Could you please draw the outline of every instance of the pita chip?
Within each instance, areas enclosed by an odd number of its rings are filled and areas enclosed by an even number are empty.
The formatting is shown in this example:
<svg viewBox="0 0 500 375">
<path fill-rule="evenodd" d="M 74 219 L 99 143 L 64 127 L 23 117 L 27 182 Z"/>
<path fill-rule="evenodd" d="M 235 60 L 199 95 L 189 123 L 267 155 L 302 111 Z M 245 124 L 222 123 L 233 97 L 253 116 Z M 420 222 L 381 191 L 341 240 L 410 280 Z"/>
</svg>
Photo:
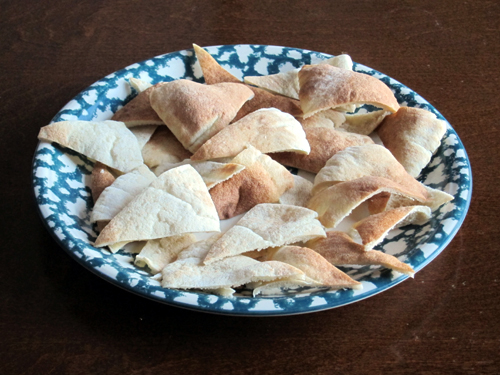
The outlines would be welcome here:
<svg viewBox="0 0 500 375">
<path fill-rule="evenodd" d="M 300 88 L 299 83 L 298 73 L 301 69 L 294 69 L 289 71 L 265 76 L 248 76 L 244 77 L 244 82 L 269 91 L 272 93 L 281 95 L 298 100 L 299 98 L 299 92 Z M 343 54 L 323 61 L 319 64 L 327 64 L 352 71 L 353 63 L 349 55 Z"/>
<path fill-rule="evenodd" d="M 248 76 L 244 77 L 244 82 L 247 84 L 259 87 L 268 91 L 274 94 L 282 95 L 297 100 L 299 99 L 299 86 L 298 73 L 300 69 L 293 69 L 293 70 L 286 72 L 271 75 L 261 76 Z"/>
<path fill-rule="evenodd" d="M 146 125 L 144 126 L 138 126 L 130 128 L 129 128 L 131 132 L 136 136 L 140 148 L 142 152 L 142 150 L 147 143 L 151 138 L 158 126 L 156 125 Z"/>
<path fill-rule="evenodd" d="M 293 175 L 284 167 L 256 149 L 251 146 L 235 157 L 231 162 L 233 164 L 243 165 L 245 169 L 231 178 L 217 185 L 210 190 L 210 194 L 217 210 L 220 219 L 222 220 L 230 218 L 243 213 L 260 203 L 276 203 L 284 192 L 292 187 L 294 183 Z"/>
<path fill-rule="evenodd" d="M 103 230 L 95 242 L 95 246 L 100 247 L 118 242 L 147 240 L 168 237 L 185 233 L 206 232 L 219 232 L 220 228 L 217 212 L 208 192 L 207 188 L 200 175 L 189 164 L 165 172 L 161 175 L 117 214 Z"/>
<path fill-rule="evenodd" d="M 134 263 L 136 265 L 140 267 L 148 266 L 152 273 L 155 274 L 159 272 L 168 264 L 176 260 L 179 253 L 188 246 L 196 242 L 196 237 L 191 233 L 154 240 L 149 240 L 136 257 Z"/>
<path fill-rule="evenodd" d="M 368 144 L 373 144 L 373 140 L 367 136 L 346 132 L 324 127 L 304 128 L 307 140 L 311 148 L 309 155 L 300 154 L 293 152 L 273 153 L 271 157 L 282 164 L 314 173 L 318 173 L 325 165 L 330 158 L 337 153 L 349 147 Z"/>
<path fill-rule="evenodd" d="M 299 102 L 279 95 L 275 95 L 263 89 L 247 85 L 224 69 L 207 51 L 197 45 L 193 45 L 199 63 L 203 72 L 205 83 L 209 85 L 225 82 L 239 83 L 252 90 L 254 94 L 253 99 L 245 103 L 232 121 L 235 122 L 250 113 L 262 108 L 276 108 L 284 112 L 289 113 L 295 117 L 302 115 L 302 111 Z"/>
<path fill-rule="evenodd" d="M 200 146 L 230 123 L 244 103 L 253 97 L 253 91 L 243 85 L 232 83 L 222 83 L 211 85 L 205 85 L 188 80 L 182 79 L 159 85 L 153 88 L 150 101 L 153 108 L 185 148 L 192 152 L 196 152 Z"/>
<path fill-rule="evenodd" d="M 303 67 L 299 73 L 300 90 L 299 95 L 304 119 L 319 111 L 349 104 L 370 104 L 382 108 L 391 112 L 397 112 L 399 105 L 390 88 L 378 79 L 368 75 L 334 67 L 327 64 L 319 65 L 307 65 Z"/>
<path fill-rule="evenodd" d="M 144 91 L 140 92 L 137 96 L 116 112 L 111 119 L 115 121 L 120 121 L 124 123 L 129 127 L 132 127 L 146 125 L 164 125 L 163 121 L 158 116 L 151 106 L 150 101 L 150 96 L 154 87 L 150 87 Z"/>
<path fill-rule="evenodd" d="M 155 174 L 151 172 L 147 166 L 143 165 L 130 172 L 119 176 L 110 186 L 105 189 L 99 198 L 95 203 L 91 215 L 91 222 L 110 220 L 114 217 L 136 196 L 149 186 L 156 178 Z"/>
<path fill-rule="evenodd" d="M 200 162 L 192 162 L 191 164 L 196 171 L 200 174 L 209 190 L 221 183 L 228 180 L 245 169 L 246 167 L 243 165 L 235 163 L 224 163 L 209 161 L 204 161 Z"/>
<path fill-rule="evenodd" d="M 276 261 L 260 262 L 248 257 L 242 255 L 239 255 L 214 262 L 205 266 L 199 258 L 187 258 L 179 260 L 165 266 L 162 272 L 162 287 L 168 288 L 187 289 L 210 289 L 227 288 L 240 286 L 249 283 L 261 281 L 270 281 L 293 277 L 304 277 L 303 272 L 296 268 L 290 265 Z"/>
<path fill-rule="evenodd" d="M 378 194 L 385 192 L 392 194 L 400 194 L 412 199 L 419 203 L 425 201 L 426 197 L 392 181 L 385 178 L 379 177 L 366 176 L 353 180 L 339 183 L 331 186 L 313 195 L 309 202 L 307 207 L 316 211 L 322 224 L 327 228 L 334 228 L 360 204 Z"/>
<path fill-rule="evenodd" d="M 327 233 L 327 238 L 309 241 L 306 246 L 316 251 L 320 254 L 327 260 L 334 265 L 380 265 L 392 269 L 396 271 L 413 277 L 415 272 L 409 265 L 400 261 L 395 257 L 380 251 L 374 250 L 365 251 L 364 246 L 353 241 L 346 233 L 337 231 L 331 231 Z"/>
<path fill-rule="evenodd" d="M 142 80 L 133 77 L 129 79 L 129 83 L 133 89 L 137 91 L 137 93 L 140 93 L 144 91 L 152 86 L 152 84 Z"/>
<path fill-rule="evenodd" d="M 330 186 L 340 182 L 354 180 L 366 176 L 382 177 L 391 180 L 417 194 L 427 197 L 426 189 L 413 177 L 408 174 L 403 167 L 386 148 L 380 145 L 372 144 L 363 145 L 350 147 L 340 151 L 329 159 L 324 167 L 315 177 L 313 191 L 313 195 Z"/>
<path fill-rule="evenodd" d="M 258 110 L 249 114 L 231 125 L 223 129 L 203 144 L 191 158 L 193 160 L 205 160 L 226 157 L 233 157 L 242 151 L 249 145 L 253 146 L 263 153 L 290 151 L 296 152 L 300 154 L 309 154 L 310 147 L 303 129 L 301 125 L 294 117 L 275 108 L 267 108 Z"/>
<path fill-rule="evenodd" d="M 99 162 L 96 162 L 93 169 L 91 176 L 91 188 L 92 196 L 94 203 L 97 201 L 103 191 L 115 181 L 115 177 L 109 170 L 105 165 Z"/>
<path fill-rule="evenodd" d="M 204 264 L 210 264 L 224 258 L 255 250 L 261 250 L 270 247 L 275 247 L 325 236 L 323 228 L 317 218 L 317 213 L 305 208 L 287 205 L 269 204 L 259 204 L 249 211 L 213 245 L 204 260 Z"/>
<path fill-rule="evenodd" d="M 143 164 L 140 148 L 136 138 L 132 132 L 127 128 L 123 122 L 112 121 L 111 120 L 100 122 L 78 121 L 65 121 L 53 123 L 41 128 L 38 137 L 42 141 L 54 142 L 78 152 L 91 159 L 98 161 L 107 166 L 118 170 L 118 171 L 126 173 Z"/>
<path fill-rule="evenodd" d="M 431 209 L 426 206 L 408 206 L 393 209 L 374 215 L 372 215 L 354 224 L 350 233 L 353 238 L 360 238 L 366 250 L 370 250 L 381 242 L 393 228 L 412 224 L 421 225 L 429 221 L 431 214 Z"/>
<path fill-rule="evenodd" d="M 345 114 L 345 120 L 342 124 L 337 127 L 339 130 L 343 130 L 349 132 L 365 135 L 371 134 L 379 125 L 390 112 L 382 110 L 374 111 L 362 114 Z M 324 111 L 317 113 L 320 114 L 324 112 Z"/>
<path fill-rule="evenodd" d="M 312 194 L 312 190 L 313 184 L 312 182 L 302 177 L 297 175 L 293 175 L 294 181 L 294 186 L 286 191 L 280 196 L 279 201 L 280 204 L 294 205 L 297 206 L 306 207 L 309 200 Z"/>
<path fill-rule="evenodd" d="M 178 163 L 190 157 L 192 153 L 185 149 L 170 130 L 165 126 L 158 126 L 158 127 L 151 137 L 142 149 L 142 154 L 145 164 L 152 169 L 166 163 Z"/>
<path fill-rule="evenodd" d="M 178 260 L 189 258 L 197 258 L 201 260 L 205 258 L 209 251 L 211 247 L 223 234 L 221 233 L 217 233 L 203 240 L 198 241 L 188 246 L 179 253 L 177 257 Z"/>
<path fill-rule="evenodd" d="M 395 113 L 387 116 L 377 132 L 385 147 L 387 147 L 395 157 L 405 168 L 411 176 L 416 177 L 420 174 L 421 170 L 430 162 L 433 152 L 439 147 L 442 138 L 446 131 L 446 122 L 437 118 L 434 114 L 424 109 L 408 107 L 402 107 Z"/>
<path fill-rule="evenodd" d="M 341 129 L 346 120 L 346 115 L 342 112 L 332 109 L 328 109 L 317 113 L 307 118 L 299 118 L 299 122 L 300 122 L 304 129 L 314 127 L 322 127 L 334 129 Z"/>
<path fill-rule="evenodd" d="M 348 288 L 357 289 L 361 289 L 361 283 L 354 280 L 329 262 L 317 252 L 306 247 L 292 246 L 285 246 L 267 254 L 267 260 L 274 260 L 289 264 L 299 269 L 304 272 L 306 276 L 314 280 L 320 284 L 335 289 Z"/>
</svg>

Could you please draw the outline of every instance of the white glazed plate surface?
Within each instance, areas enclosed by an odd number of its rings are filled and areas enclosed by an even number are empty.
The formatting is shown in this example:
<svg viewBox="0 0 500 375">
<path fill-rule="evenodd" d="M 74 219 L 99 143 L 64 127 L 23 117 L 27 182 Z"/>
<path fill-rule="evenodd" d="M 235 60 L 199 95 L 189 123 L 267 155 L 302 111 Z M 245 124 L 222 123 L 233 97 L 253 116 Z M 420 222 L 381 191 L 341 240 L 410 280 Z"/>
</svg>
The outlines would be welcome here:
<svg viewBox="0 0 500 375">
<path fill-rule="evenodd" d="M 122 251 L 114 255 L 105 250 L 91 246 L 97 236 L 95 229 L 90 223 L 90 214 L 93 204 L 90 188 L 90 177 L 94 162 L 73 151 L 53 143 L 40 142 L 36 150 L 33 162 L 33 180 L 34 192 L 42 219 L 57 242 L 75 259 L 86 268 L 114 284 L 139 295 L 171 305 L 213 313 L 256 316 L 285 315 L 312 312 L 341 306 L 361 300 L 381 292 L 405 280 L 407 276 L 382 268 L 371 266 L 343 268 L 350 276 L 362 282 L 364 289 L 335 291 L 319 290 L 276 297 L 253 297 L 241 295 L 231 298 L 222 297 L 199 292 L 164 289 L 145 271 L 134 266 L 132 256 Z M 425 184 L 453 195 L 455 199 L 435 211 L 429 223 L 422 226 L 411 225 L 392 231 L 383 243 L 375 248 L 398 257 L 419 271 L 433 260 L 449 243 L 463 222 L 470 202 L 472 190 L 472 176 L 469 161 L 462 143 L 453 128 L 449 125 L 441 145 L 418 179 Z M 74 98 L 53 118 L 53 122 L 68 120 L 107 120 L 123 105 L 135 96 L 127 82 L 131 76 L 152 83 L 185 78 L 203 82 L 202 74 L 192 50 L 185 50 L 159 56 L 130 66 L 109 75 L 93 84 Z M 315 64 L 332 56 L 326 54 L 294 48 L 258 45 L 211 46 L 206 48 L 222 66 L 239 78 L 249 75 L 264 75 L 287 71 L 308 64 Z M 442 115 L 422 97 L 397 81 L 365 66 L 354 62 L 354 70 L 380 79 L 392 89 L 400 105 L 425 108 L 444 120 Z"/>
</svg>

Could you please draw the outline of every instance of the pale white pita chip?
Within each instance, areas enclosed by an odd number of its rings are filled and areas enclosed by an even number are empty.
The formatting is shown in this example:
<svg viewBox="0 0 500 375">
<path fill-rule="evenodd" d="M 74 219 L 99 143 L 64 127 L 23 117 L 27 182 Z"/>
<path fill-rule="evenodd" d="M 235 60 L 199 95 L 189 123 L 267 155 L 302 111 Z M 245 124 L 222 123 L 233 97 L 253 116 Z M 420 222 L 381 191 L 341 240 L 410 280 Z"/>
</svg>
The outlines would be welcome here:
<svg viewBox="0 0 500 375">
<path fill-rule="evenodd" d="M 294 186 L 283 193 L 279 199 L 279 203 L 281 204 L 305 207 L 311 197 L 312 190 L 313 184 L 312 182 L 302 177 L 297 175 L 293 175 L 294 181 Z"/>
<path fill-rule="evenodd" d="M 372 133 L 390 112 L 382 110 L 374 111 L 362 114 L 345 114 L 345 122 L 341 124 L 338 128 L 340 130 L 344 130 L 346 131 L 364 135 L 368 135 Z"/>
<path fill-rule="evenodd" d="M 281 152 L 292 151 L 301 154 L 309 154 L 311 149 L 307 140 L 306 135 L 300 123 L 291 115 L 274 108 L 263 108 L 255 111 L 247 115 L 231 125 L 224 128 L 204 143 L 191 158 L 193 160 L 205 160 L 236 156 L 247 147 L 251 145 L 263 153 Z"/>
<path fill-rule="evenodd" d="M 340 68 L 353 71 L 353 62 L 351 58 L 348 54 L 341 54 L 320 62 L 320 64 L 327 64 Z"/>
<path fill-rule="evenodd" d="M 153 240 L 149 240 L 135 259 L 135 265 L 142 267 L 148 266 L 153 274 L 160 272 L 166 265 L 176 260 L 179 253 L 188 246 L 196 242 L 196 237 L 191 233 L 169 237 Z"/>
<path fill-rule="evenodd" d="M 220 232 L 220 227 L 217 212 L 208 192 L 207 188 L 200 175 L 189 164 L 168 171 L 159 176 L 155 181 L 136 197 L 121 211 L 111 221 L 100 234 L 95 243 L 97 247 L 105 246 L 116 242 L 146 240 L 173 236 L 185 233 L 202 232 Z"/>
<path fill-rule="evenodd" d="M 304 276 L 303 272 L 292 266 L 276 261 L 260 262 L 246 256 L 238 255 L 237 256 L 226 258 L 205 266 L 200 258 L 185 258 L 172 263 L 165 266 L 162 272 L 162 287 L 168 288 L 191 289 L 214 289 L 235 287 L 252 282 L 263 281 L 270 281 L 293 276 L 297 277 Z"/>
<path fill-rule="evenodd" d="M 100 122 L 80 121 L 65 121 L 53 123 L 41 128 L 38 137 L 40 140 L 59 143 L 62 146 L 67 147 L 89 158 L 100 162 L 121 172 L 128 172 L 138 167 L 143 164 L 140 148 L 136 138 L 132 132 L 121 122 L 108 120 Z"/>
<path fill-rule="evenodd" d="M 140 149 L 142 150 L 143 148 L 149 140 L 155 131 L 157 129 L 158 125 L 146 125 L 142 126 L 138 126 L 130 128 L 129 128 L 131 132 L 135 135 L 139 144 Z"/>
<path fill-rule="evenodd" d="M 135 78 L 133 78 L 133 77 L 129 79 L 129 82 L 132 88 L 133 88 L 139 93 L 144 91 L 150 87 L 152 86 L 152 84 L 142 80 Z"/>
<path fill-rule="evenodd" d="M 272 204 L 258 204 L 249 211 L 213 245 L 204 260 L 204 264 L 209 264 L 221 259 L 253 250 L 261 250 L 270 247 L 274 247 L 326 236 L 323 228 L 317 218 L 317 213 L 306 208 L 288 205 Z"/>
<path fill-rule="evenodd" d="M 222 235 L 222 233 L 216 233 L 208 238 L 194 243 L 189 246 L 181 251 L 178 255 L 178 260 L 182 259 L 191 258 L 195 258 L 204 259 L 211 247 Z"/>
<path fill-rule="evenodd" d="M 108 187 L 103 191 L 94 206 L 91 215 L 91 222 L 110 220 L 114 217 L 136 196 L 151 184 L 157 177 L 151 172 L 147 166 L 143 165 L 128 173 L 120 176 Z"/>
</svg>

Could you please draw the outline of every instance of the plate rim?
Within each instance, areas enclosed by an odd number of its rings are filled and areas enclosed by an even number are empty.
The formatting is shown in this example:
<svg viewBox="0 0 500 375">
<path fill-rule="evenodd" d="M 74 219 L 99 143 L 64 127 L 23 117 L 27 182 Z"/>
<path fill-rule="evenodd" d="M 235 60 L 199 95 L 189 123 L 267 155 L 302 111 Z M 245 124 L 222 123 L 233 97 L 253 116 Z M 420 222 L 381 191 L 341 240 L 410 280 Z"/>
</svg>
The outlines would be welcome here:
<svg viewBox="0 0 500 375">
<path fill-rule="evenodd" d="M 121 282 L 89 265 L 84 259 L 80 258 L 70 249 L 66 246 L 49 225 L 36 198 L 35 187 L 35 162 L 38 150 L 43 142 L 38 141 L 32 160 L 32 171 L 31 175 L 32 195 L 36 205 L 38 213 L 46 229 L 59 245 L 67 253 L 83 267 L 108 282 L 136 295 L 171 306 L 178 307 L 193 311 L 203 312 L 221 315 L 255 317 L 278 316 L 297 315 L 327 310 L 355 303 L 383 292 L 395 286 L 408 279 L 408 275 L 401 275 L 382 286 L 378 286 L 364 294 L 353 296 L 351 300 L 331 306 L 327 304 L 310 307 L 306 310 L 287 311 L 283 310 L 254 310 L 250 311 L 224 310 L 213 305 L 204 306 L 200 305 L 194 305 L 177 301 L 169 301 L 164 298 L 138 290 L 129 284 Z M 444 241 L 421 263 L 415 269 L 416 274 L 441 254 L 454 238 L 465 220 L 470 206 L 473 187 L 473 178 L 470 160 L 462 141 L 453 127 L 439 111 L 424 98 L 412 89 L 383 73 L 359 63 L 355 63 L 356 65 L 370 70 L 393 81 L 412 92 L 425 101 L 426 105 L 445 120 L 455 135 L 460 150 L 462 150 L 467 161 L 468 179 L 468 192 L 461 216 Z M 52 119 L 51 124 L 68 105 L 104 79 L 117 74 L 124 74 L 128 68 L 138 64 L 143 64 L 155 58 L 163 58 L 169 55 L 189 52 L 194 53 L 192 48 L 158 55 L 129 65 L 113 72 L 101 78 L 82 90 L 63 106 Z M 233 44 L 229 45 L 223 45 L 207 46 L 202 48 L 211 49 L 244 46 L 255 46 L 297 50 L 302 52 L 315 54 L 319 56 L 330 57 L 335 56 L 321 52 L 295 47 L 255 44 Z M 274 300 L 278 298 L 310 298 L 316 296 L 315 294 L 301 296 L 267 297 L 263 296 L 253 297 L 253 299 L 266 300 Z M 200 293 L 189 290 L 184 292 L 200 295 Z M 166 290 L 170 288 L 161 288 Z"/>
</svg>

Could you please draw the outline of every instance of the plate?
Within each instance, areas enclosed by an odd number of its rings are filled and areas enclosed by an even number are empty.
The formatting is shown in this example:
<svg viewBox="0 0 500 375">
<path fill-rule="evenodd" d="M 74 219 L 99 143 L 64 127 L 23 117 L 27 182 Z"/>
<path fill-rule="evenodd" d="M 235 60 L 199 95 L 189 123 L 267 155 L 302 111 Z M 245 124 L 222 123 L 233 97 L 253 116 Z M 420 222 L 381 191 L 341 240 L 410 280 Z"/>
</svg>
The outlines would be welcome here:
<svg viewBox="0 0 500 375">
<path fill-rule="evenodd" d="M 110 282 L 136 294 L 170 305 L 213 313 L 254 316 L 286 315 L 313 312 L 341 306 L 373 296 L 405 280 L 407 276 L 388 270 L 369 266 L 343 269 L 352 277 L 363 283 L 363 290 L 317 291 L 274 297 L 249 297 L 244 295 L 228 298 L 197 292 L 164 289 L 145 271 L 134 266 L 130 254 L 122 252 L 115 254 L 91 246 L 97 235 L 90 221 L 92 201 L 89 185 L 93 162 L 80 154 L 53 143 L 40 142 L 33 158 L 33 187 L 40 214 L 48 230 L 65 251 L 86 268 Z M 447 123 L 447 130 L 441 145 L 419 177 L 420 181 L 432 187 L 445 191 L 454 196 L 454 200 L 434 212 L 430 222 L 423 226 L 408 226 L 390 232 L 389 237 L 376 248 L 391 254 L 408 263 L 418 272 L 435 258 L 451 240 L 463 222 L 471 199 L 472 177 L 469 160 L 462 143 L 453 128 Z M 119 108 L 134 97 L 127 80 L 132 77 L 153 83 L 184 78 L 203 83 L 202 72 L 191 49 L 162 55 L 127 67 L 99 80 L 76 96 L 53 118 L 53 122 L 67 120 L 107 120 Z M 296 48 L 259 45 L 226 45 L 206 48 L 227 69 L 235 76 L 275 74 L 297 68 L 305 64 L 314 64 L 333 56 Z M 415 92 L 390 77 L 355 62 L 353 70 L 379 78 L 392 89 L 400 105 L 425 108 L 444 120 L 443 116 L 431 105 Z"/>
</svg>

